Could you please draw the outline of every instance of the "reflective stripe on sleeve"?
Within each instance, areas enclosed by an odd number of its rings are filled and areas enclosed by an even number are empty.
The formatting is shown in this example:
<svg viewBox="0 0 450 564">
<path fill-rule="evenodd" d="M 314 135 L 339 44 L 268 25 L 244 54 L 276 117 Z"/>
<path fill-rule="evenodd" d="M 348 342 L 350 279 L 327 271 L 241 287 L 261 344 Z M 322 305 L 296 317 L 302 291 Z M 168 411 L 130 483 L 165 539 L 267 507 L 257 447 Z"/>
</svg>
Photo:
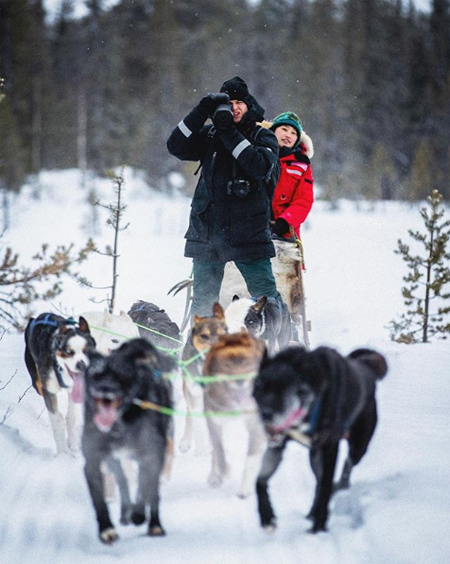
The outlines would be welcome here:
<svg viewBox="0 0 450 564">
<path fill-rule="evenodd" d="M 237 159 L 245 148 L 251 145 L 251 143 L 246 139 L 245 139 L 239 143 L 234 149 L 232 152 L 232 156 L 236 159 Z"/>
<path fill-rule="evenodd" d="M 292 169 L 286 168 L 286 172 L 291 173 L 289 174 L 297 175 L 301 177 L 303 176 L 303 172 L 302 172 L 299 170 Z"/>
<path fill-rule="evenodd" d="M 192 132 L 185 124 L 183 120 L 178 124 L 178 127 L 183 134 L 184 136 L 188 138 L 192 133 Z"/>
</svg>

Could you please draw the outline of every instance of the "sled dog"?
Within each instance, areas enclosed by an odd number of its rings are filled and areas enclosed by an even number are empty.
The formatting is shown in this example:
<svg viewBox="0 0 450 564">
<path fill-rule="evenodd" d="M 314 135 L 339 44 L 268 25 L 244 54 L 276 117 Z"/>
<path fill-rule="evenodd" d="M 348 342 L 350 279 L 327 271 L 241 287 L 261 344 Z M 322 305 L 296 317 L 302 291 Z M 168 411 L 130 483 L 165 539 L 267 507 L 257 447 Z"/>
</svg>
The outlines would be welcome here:
<svg viewBox="0 0 450 564">
<path fill-rule="evenodd" d="M 225 321 L 224 311 L 220 304 L 215 303 L 213 307 L 213 315 L 209 317 L 194 316 L 187 340 L 182 352 L 183 380 L 183 394 L 186 402 L 187 410 L 184 433 L 180 442 L 180 451 L 187 452 L 194 444 L 196 454 L 205 454 L 207 450 L 207 429 L 203 418 L 190 416 L 192 412 L 202 412 L 204 405 L 203 399 L 204 387 L 199 383 L 195 382 L 192 377 L 202 377 L 202 369 L 205 357 L 212 344 L 222 335 L 226 334 L 228 330 Z"/>
<path fill-rule="evenodd" d="M 248 497 L 254 490 L 254 485 L 266 444 L 265 433 L 258 414 L 256 403 L 252 395 L 253 381 L 265 349 L 264 341 L 253 337 L 246 331 L 221 336 L 213 345 L 206 356 L 203 368 L 203 374 L 219 378 L 205 385 L 205 411 L 208 415 L 207 422 L 213 449 L 211 471 L 208 482 L 211 487 L 219 487 L 229 472 L 225 454 L 223 431 L 226 424 L 230 423 L 229 412 L 239 412 L 233 418 L 239 426 L 239 432 L 242 426 L 246 432 L 245 457 L 244 472 L 237 491 L 238 497 Z"/>
<path fill-rule="evenodd" d="M 273 243 L 275 247 L 276 256 L 271 259 L 272 267 L 276 282 L 277 288 L 294 319 L 299 316 L 299 300 L 303 298 L 299 285 L 298 276 L 298 267 L 301 260 L 301 255 L 296 244 L 292 242 L 283 240 L 273 239 Z M 225 267 L 219 300 L 225 309 L 233 301 L 233 297 L 237 295 L 241 298 L 250 297 L 244 278 L 233 262 L 228 262 Z"/>
<path fill-rule="evenodd" d="M 270 354 L 274 353 L 277 347 L 280 349 L 287 347 L 291 338 L 291 319 L 286 306 L 282 306 L 277 300 L 265 297 L 265 296 L 255 300 L 248 298 L 239 299 L 236 294 L 231 304 L 225 309 L 225 319 L 230 333 L 238 332 L 244 329 L 255 337 L 265 339 L 268 345 L 268 350 Z"/>
<path fill-rule="evenodd" d="M 93 336 L 97 344 L 97 350 L 104 354 L 108 354 L 119 347 L 124 341 L 134 338 L 139 337 L 139 331 L 128 314 L 121 310 L 119 315 L 112 314 L 106 309 L 103 311 L 93 311 L 85 312 L 81 314 L 88 322 Z"/>
<path fill-rule="evenodd" d="M 161 309 L 152 303 L 139 300 L 131 306 L 128 314 L 137 326 L 141 337 L 148 340 L 158 348 L 163 351 L 171 352 L 179 350 L 182 344 L 182 337 L 178 325 L 172 321 L 164 309 Z"/>
<path fill-rule="evenodd" d="M 43 398 L 47 409 L 56 446 L 57 454 L 75 452 L 79 449 L 80 427 L 78 410 L 75 404 L 82 404 L 84 397 L 84 372 L 88 363 L 88 352 L 95 348 L 95 341 L 91 335 L 88 324 L 84 318 L 80 317 L 78 323 L 71 319 L 67 319 L 52 313 L 42 313 L 38 317 L 30 319 L 25 331 L 25 361 L 34 388 Z M 65 390 L 68 394 L 67 415 L 64 417 L 58 405 L 58 394 Z"/>
<path fill-rule="evenodd" d="M 262 527 L 269 530 L 276 527 L 276 519 L 268 494 L 268 482 L 280 463 L 287 441 L 294 439 L 310 446 L 310 463 L 316 479 L 315 497 L 308 518 L 312 520 L 311 532 L 326 531 L 329 501 L 333 491 L 333 481 L 340 439 L 345 437 L 349 444 L 349 451 L 340 479 L 335 486 L 334 490 L 349 488 L 352 468 L 358 464 L 366 452 L 377 423 L 377 410 L 375 392 L 377 381 L 387 374 L 387 364 L 385 358 L 379 353 L 369 349 L 358 349 L 345 358 L 335 350 L 327 347 L 320 347 L 310 352 L 294 346 L 279 353 L 272 359 L 264 358 L 254 385 L 254 394 L 269 440 L 256 486 L 259 514 Z"/>
<path fill-rule="evenodd" d="M 90 363 L 86 373 L 85 420 L 82 438 L 82 451 L 85 458 L 85 475 L 97 518 L 100 540 L 108 545 L 118 539 L 118 534 L 111 521 L 104 495 L 103 480 L 101 465 L 106 462 L 112 471 L 119 470 L 118 482 L 121 495 L 121 521 L 125 524 L 130 520 L 136 525 L 144 523 L 149 513 L 148 536 L 161 536 L 165 534 L 159 515 L 159 480 L 164 465 L 167 441 L 172 429 L 172 416 L 162 413 L 158 408 L 172 408 L 172 402 L 170 381 L 164 378 L 164 373 L 173 369 L 174 361 L 159 352 L 146 340 L 138 338 L 126 342 L 106 357 L 95 351 L 90 354 Z M 127 484 L 120 465 L 114 455 L 118 452 L 127 452 L 138 464 L 138 490 L 135 503 L 131 504 Z"/>
</svg>

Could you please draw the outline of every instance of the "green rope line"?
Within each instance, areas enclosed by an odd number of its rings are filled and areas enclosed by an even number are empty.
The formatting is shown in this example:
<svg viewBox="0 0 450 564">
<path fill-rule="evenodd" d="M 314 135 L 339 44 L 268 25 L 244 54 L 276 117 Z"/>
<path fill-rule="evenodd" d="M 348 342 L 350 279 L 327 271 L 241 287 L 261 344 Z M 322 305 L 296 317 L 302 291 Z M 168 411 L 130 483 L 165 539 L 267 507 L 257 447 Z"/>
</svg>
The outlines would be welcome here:
<svg viewBox="0 0 450 564">
<path fill-rule="evenodd" d="M 197 353 L 190 358 L 182 361 L 175 359 L 176 362 L 189 380 L 200 383 L 209 384 L 207 383 L 226 381 L 233 381 L 253 378 L 257 375 L 252 373 L 240 375 L 236 375 L 210 376 L 206 375 L 197 377 L 192 375 L 186 367 L 202 356 L 203 353 Z M 103 332 L 126 339 L 130 338 L 107 329 L 90 325 L 91 328 Z M 178 340 L 158 332 L 137 324 L 138 327 L 142 327 L 160 335 L 179 342 Z M 176 354 L 177 352 L 163 347 L 154 346 L 159 350 L 167 351 L 172 354 Z M 173 380 L 184 377 L 181 375 L 172 375 L 165 378 Z"/>
<path fill-rule="evenodd" d="M 141 400 L 135 400 L 134 403 L 142 409 L 147 410 L 153 410 L 168 416 L 201 417 L 211 418 L 212 417 L 232 417 L 249 414 L 253 414 L 257 413 L 257 409 L 222 411 L 212 411 L 192 412 L 179 410 L 159 405 L 149 401 Z"/>
<path fill-rule="evenodd" d="M 223 375 L 219 376 L 211 375 L 197 376 L 193 376 L 191 373 L 187 372 L 187 379 L 194 382 L 206 384 L 229 381 L 250 380 L 256 377 L 257 373 L 250 373 L 239 375 Z M 165 375 L 164 378 L 170 380 L 176 380 L 183 376 L 176 374 L 171 373 Z"/>
<path fill-rule="evenodd" d="M 162 333 L 158 331 L 134 322 L 134 324 L 138 327 L 150 332 L 154 333 L 167 339 L 174 341 L 178 343 L 183 344 L 183 342 L 178 339 L 172 337 L 168 335 Z"/>
<path fill-rule="evenodd" d="M 119 337 L 125 339 L 130 339 L 130 337 L 125 335 L 120 334 L 102 327 L 98 327 L 93 325 L 89 325 L 90 328 L 113 335 L 114 336 Z M 163 347 L 154 345 L 156 349 L 165 352 L 170 355 L 176 355 L 183 348 L 174 349 L 170 349 Z M 166 337 L 167 339 L 171 339 L 177 342 L 182 343 L 182 342 L 167 335 L 153 331 L 153 332 L 157 333 L 162 336 Z M 152 331 L 151 329 L 145 327 L 135 323 L 136 326 L 141 327 L 150 331 Z"/>
</svg>

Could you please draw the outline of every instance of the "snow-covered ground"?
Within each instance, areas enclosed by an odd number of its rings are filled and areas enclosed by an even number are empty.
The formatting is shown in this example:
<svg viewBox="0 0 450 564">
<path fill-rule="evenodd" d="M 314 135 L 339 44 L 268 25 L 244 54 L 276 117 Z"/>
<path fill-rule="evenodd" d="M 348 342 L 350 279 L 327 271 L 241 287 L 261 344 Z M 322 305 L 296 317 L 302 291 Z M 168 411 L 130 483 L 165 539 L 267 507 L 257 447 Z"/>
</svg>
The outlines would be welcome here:
<svg viewBox="0 0 450 564">
<path fill-rule="evenodd" d="M 422 229 L 419 207 L 390 202 L 372 206 L 341 202 L 339 211 L 331 211 L 325 203 L 317 202 L 303 231 L 307 265 L 306 281 L 312 345 L 330 344 L 344 354 L 361 345 L 376 348 L 386 355 L 391 371 L 378 388 L 379 424 L 368 454 L 355 471 L 352 490 L 339 493 L 332 502 L 328 533 L 307 534 L 309 523 L 304 517 L 312 500 L 314 482 L 308 465 L 306 448 L 292 444 L 270 486 L 280 528 L 270 536 L 259 528 L 255 496 L 241 501 L 234 494 L 238 477 L 237 470 L 219 491 L 207 487 L 210 457 L 177 453 L 171 480 L 162 485 L 162 520 L 168 536 L 156 539 L 145 537 L 145 527 L 118 527 L 121 540 L 111 548 L 98 542 L 96 522 L 83 475 L 81 458 L 55 457 L 52 436 L 42 399 L 31 389 L 23 360 L 23 337 L 8 330 L 0 342 L 0 564 L 74 564 L 112 564 L 117 562 L 175 564 L 296 564 L 301 563 L 334 564 L 445 564 L 450 561 L 450 348 L 446 340 L 408 346 L 390 342 L 386 324 L 404 309 L 400 292 L 405 265 L 394 252 L 398 238 L 408 239 L 407 228 Z M 116 310 L 126 310 L 139 298 L 163 306 L 175 322 L 181 323 L 185 296 L 166 296 L 170 286 L 190 275 L 191 263 L 182 256 L 190 200 L 180 197 L 169 199 L 148 190 L 138 177 L 127 174 L 125 196 L 127 229 L 120 234 L 119 284 Z M 86 230 L 92 214 L 87 203 L 87 190 L 79 189 L 77 171 L 41 174 L 44 189 L 37 200 L 29 186 L 13 201 L 11 227 L 1 240 L 2 245 L 11 244 L 24 261 L 38 250 L 41 243 L 82 245 L 89 234 Z M 38 312 L 46 309 L 70 315 L 104 307 L 89 300 L 106 296 L 68 282 L 64 294 L 51 304 L 38 305 Z M 80 272 L 97 286 L 109 285 L 111 266 L 108 258 L 97 256 L 80 266 Z M 96 183 L 100 198 L 105 204 L 113 199 L 114 189 L 109 180 Z M 112 232 L 99 221 L 98 247 L 112 243 Z M 176 419 L 176 438 L 180 435 L 184 421 Z M 111 504 L 116 523 L 118 506 Z"/>
</svg>

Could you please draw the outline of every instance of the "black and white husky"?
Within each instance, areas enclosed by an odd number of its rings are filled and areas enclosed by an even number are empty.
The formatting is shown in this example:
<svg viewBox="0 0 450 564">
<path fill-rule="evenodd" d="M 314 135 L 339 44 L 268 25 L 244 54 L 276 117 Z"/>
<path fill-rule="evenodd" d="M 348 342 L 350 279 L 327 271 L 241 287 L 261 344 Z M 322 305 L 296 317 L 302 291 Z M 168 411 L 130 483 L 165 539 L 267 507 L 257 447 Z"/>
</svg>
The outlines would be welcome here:
<svg viewBox="0 0 450 564">
<path fill-rule="evenodd" d="M 31 318 L 26 328 L 25 335 L 25 362 L 32 381 L 33 386 L 39 394 L 43 396 L 48 413 L 58 454 L 78 450 L 80 434 L 77 428 L 77 410 L 75 404 L 82 404 L 84 397 L 84 372 L 88 364 L 87 353 L 95 348 L 95 341 L 91 335 L 88 324 L 84 318 L 80 317 L 78 323 L 71 319 L 66 319 L 58 315 L 50 313 L 44 313 L 35 318 Z M 58 394 L 65 390 L 69 396 L 66 418 L 58 408 Z"/>
<path fill-rule="evenodd" d="M 273 298 L 262 297 L 256 300 L 251 298 L 241 298 L 234 296 L 233 300 L 229 306 L 225 309 L 225 321 L 230 333 L 240 332 L 242 330 L 247 330 L 252 336 L 266 340 L 269 353 L 272 354 L 276 351 L 277 345 L 280 350 L 288 346 L 291 338 L 291 319 L 286 306 Z"/>
</svg>

